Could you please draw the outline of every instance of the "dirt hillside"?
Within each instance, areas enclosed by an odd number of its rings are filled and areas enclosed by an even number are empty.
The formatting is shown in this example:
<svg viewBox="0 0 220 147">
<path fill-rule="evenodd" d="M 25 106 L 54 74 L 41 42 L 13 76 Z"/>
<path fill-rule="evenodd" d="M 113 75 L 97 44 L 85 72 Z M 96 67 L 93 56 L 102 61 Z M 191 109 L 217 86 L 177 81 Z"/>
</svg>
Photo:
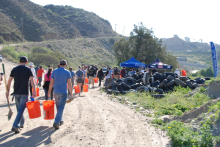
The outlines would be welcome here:
<svg viewBox="0 0 220 147">
<path fill-rule="evenodd" d="M 0 119 L 1 117 L 0 126 L 0 146 L 5 147 L 14 146 L 19 147 L 42 146 L 82 146 L 117 146 L 154 147 L 165 147 L 170 146 L 170 140 L 165 136 L 165 132 L 158 130 L 151 126 L 147 121 L 148 118 L 137 113 L 132 109 L 125 105 L 113 101 L 104 93 L 100 92 L 97 83 L 94 89 L 89 89 L 89 93 L 83 93 L 79 98 L 79 96 L 65 107 L 63 116 L 64 120 L 64 125 L 61 126 L 59 130 L 54 130 L 53 126 L 53 120 L 44 120 L 42 115 L 40 118 L 33 119 L 29 119 L 27 108 L 24 113 L 25 121 L 24 129 L 18 135 L 10 131 L 17 112 L 16 111 L 15 103 L 11 101 L 11 106 L 14 112 L 11 120 L 7 121 L 7 116 L 8 110 L 5 95 L 5 90 L 4 85 L 1 85 L 0 98 Z M 5 60 L 6 73 L 9 75 L 10 70 L 16 65 Z M 42 88 L 40 88 L 40 97 L 36 98 L 41 101 L 41 110 L 43 110 L 42 103 L 44 100 L 44 93 Z M 0 71 L 2 71 L 1 67 Z"/>
</svg>

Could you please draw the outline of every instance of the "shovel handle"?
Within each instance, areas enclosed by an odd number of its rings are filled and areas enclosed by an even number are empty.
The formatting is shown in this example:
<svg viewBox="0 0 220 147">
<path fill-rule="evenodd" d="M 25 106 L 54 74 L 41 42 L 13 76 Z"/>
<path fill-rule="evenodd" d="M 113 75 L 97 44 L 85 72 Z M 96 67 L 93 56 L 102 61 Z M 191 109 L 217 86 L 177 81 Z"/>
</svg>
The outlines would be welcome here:
<svg viewBox="0 0 220 147">
<path fill-rule="evenodd" d="M 8 91 L 7 82 L 6 77 L 4 65 L 4 63 L 2 63 L 3 72 L 4 76 L 4 80 L 5 84 L 6 94 Z M 10 109 L 9 100 L 8 96 L 7 99 L 9 109 Z"/>
</svg>

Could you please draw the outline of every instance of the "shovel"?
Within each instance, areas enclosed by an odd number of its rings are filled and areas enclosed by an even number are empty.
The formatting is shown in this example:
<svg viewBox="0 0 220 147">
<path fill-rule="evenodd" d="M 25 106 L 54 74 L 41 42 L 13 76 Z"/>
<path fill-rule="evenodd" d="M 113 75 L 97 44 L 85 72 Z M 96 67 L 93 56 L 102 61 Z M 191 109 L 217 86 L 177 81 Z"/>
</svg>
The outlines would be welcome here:
<svg viewBox="0 0 220 147">
<path fill-rule="evenodd" d="M 12 116 L 13 112 L 10 107 L 9 100 L 8 96 L 7 99 L 7 101 L 9 110 L 8 115 L 8 120 L 10 120 Z M 6 76 L 4 67 L 4 63 L 2 63 L 2 65 L 4 77 L 5 86 L 6 92 L 8 91 L 6 79 Z"/>
<path fill-rule="evenodd" d="M 67 103 L 69 103 L 74 100 L 74 97 L 69 98 L 66 102 Z"/>
</svg>

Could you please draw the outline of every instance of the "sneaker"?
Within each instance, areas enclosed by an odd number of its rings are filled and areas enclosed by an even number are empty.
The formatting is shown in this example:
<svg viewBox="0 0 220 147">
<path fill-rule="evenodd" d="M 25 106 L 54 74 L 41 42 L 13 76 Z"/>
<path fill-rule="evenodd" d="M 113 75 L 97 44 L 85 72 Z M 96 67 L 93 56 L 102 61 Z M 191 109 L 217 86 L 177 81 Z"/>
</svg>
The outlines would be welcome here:
<svg viewBox="0 0 220 147">
<path fill-rule="evenodd" d="M 60 126 L 64 124 L 64 121 L 60 121 Z"/>
<path fill-rule="evenodd" d="M 20 129 L 24 128 L 24 126 L 20 126 Z"/>
<path fill-rule="evenodd" d="M 14 127 L 13 126 L 11 131 L 15 132 L 16 133 L 20 133 L 20 132 L 19 128 Z"/>
<path fill-rule="evenodd" d="M 53 126 L 55 129 L 59 129 L 59 124 L 54 123 Z"/>
</svg>

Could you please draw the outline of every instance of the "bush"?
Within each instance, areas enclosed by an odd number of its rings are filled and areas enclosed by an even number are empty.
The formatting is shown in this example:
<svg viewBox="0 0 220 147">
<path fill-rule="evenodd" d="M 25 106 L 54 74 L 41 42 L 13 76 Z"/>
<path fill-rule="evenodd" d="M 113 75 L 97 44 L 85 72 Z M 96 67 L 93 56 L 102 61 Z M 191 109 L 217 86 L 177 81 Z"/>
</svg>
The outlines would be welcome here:
<svg viewBox="0 0 220 147">
<path fill-rule="evenodd" d="M 4 40 L 2 36 L 0 36 L 0 43 L 4 43 Z"/>
<path fill-rule="evenodd" d="M 23 56 L 28 56 L 28 54 L 26 52 L 22 51 L 18 52 L 16 51 L 14 46 L 7 46 L 3 48 L 0 52 L 1 55 L 7 59 L 12 61 L 15 62 L 19 62 L 20 57 Z"/>
<path fill-rule="evenodd" d="M 44 41 L 44 36 L 40 36 L 40 41 Z"/>
</svg>

